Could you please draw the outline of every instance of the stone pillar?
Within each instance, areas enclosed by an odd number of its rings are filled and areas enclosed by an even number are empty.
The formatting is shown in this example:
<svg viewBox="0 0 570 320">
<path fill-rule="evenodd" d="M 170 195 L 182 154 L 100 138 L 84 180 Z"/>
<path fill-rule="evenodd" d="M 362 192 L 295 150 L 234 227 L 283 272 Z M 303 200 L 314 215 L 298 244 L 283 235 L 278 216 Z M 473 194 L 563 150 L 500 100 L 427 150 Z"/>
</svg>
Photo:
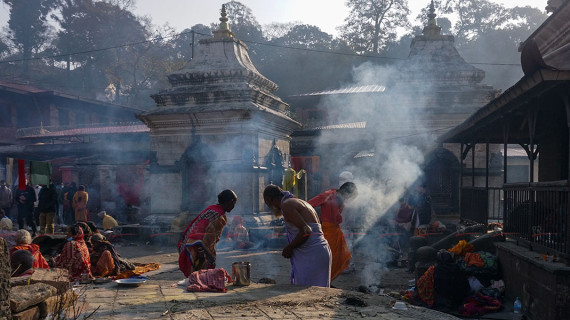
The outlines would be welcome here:
<svg viewBox="0 0 570 320">
<path fill-rule="evenodd" d="M 116 174 L 116 170 L 115 166 L 109 165 L 98 165 L 97 167 L 99 174 L 100 196 L 101 206 L 102 210 L 115 210 L 117 207 L 115 202 L 117 193 Z"/>
<path fill-rule="evenodd" d="M 63 166 L 59 168 L 62 174 L 62 182 L 67 183 L 65 182 L 70 183 L 74 182 L 78 185 L 78 169 L 73 166 Z"/>
</svg>

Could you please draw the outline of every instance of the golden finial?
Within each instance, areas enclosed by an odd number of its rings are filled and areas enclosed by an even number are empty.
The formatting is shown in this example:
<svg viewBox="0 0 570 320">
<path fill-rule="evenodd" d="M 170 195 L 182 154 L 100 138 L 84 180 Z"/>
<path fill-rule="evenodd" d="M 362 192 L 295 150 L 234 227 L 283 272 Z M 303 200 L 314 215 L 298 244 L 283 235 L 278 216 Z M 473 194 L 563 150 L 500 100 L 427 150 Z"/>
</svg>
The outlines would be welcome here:
<svg viewBox="0 0 570 320">
<path fill-rule="evenodd" d="M 435 36 L 440 35 L 441 31 L 441 26 L 440 28 L 437 24 L 435 10 L 434 2 L 435 1 L 431 0 L 428 16 L 428 23 L 426 27 L 423 30 L 424 35 L 429 36 Z"/>
<path fill-rule="evenodd" d="M 231 32 L 230 27 L 228 23 L 228 21 L 225 4 L 222 5 L 221 13 L 221 17 L 219 18 L 220 24 L 219 29 L 213 32 L 214 36 L 214 38 L 231 38 L 233 37 L 233 33 Z"/>
</svg>

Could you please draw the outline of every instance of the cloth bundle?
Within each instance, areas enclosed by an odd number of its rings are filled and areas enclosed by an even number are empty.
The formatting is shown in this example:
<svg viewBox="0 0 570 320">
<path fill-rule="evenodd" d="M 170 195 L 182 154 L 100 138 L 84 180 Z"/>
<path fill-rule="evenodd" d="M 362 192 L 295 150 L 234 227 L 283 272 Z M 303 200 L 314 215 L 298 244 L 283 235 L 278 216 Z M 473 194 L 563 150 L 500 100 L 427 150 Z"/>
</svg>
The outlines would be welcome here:
<svg viewBox="0 0 570 320">
<path fill-rule="evenodd" d="M 188 278 L 189 282 L 187 289 L 187 291 L 196 292 L 227 292 L 225 285 L 226 280 L 231 283 L 232 281 L 231 276 L 222 268 L 217 268 L 215 269 L 205 269 L 192 272 Z"/>
</svg>

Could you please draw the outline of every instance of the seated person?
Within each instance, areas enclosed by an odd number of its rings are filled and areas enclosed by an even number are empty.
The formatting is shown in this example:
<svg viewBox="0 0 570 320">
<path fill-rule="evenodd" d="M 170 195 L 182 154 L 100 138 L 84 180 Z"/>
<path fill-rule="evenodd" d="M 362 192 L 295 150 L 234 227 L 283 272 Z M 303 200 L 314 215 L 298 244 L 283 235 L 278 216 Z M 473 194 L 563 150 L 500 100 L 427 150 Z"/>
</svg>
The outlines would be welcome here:
<svg viewBox="0 0 570 320">
<path fill-rule="evenodd" d="M 41 253 L 38 245 L 30 243 L 32 242 L 30 233 L 26 230 L 21 229 L 17 231 L 16 240 L 16 244 L 10 251 L 10 256 L 16 251 L 20 250 L 24 250 L 28 251 L 32 254 L 33 258 L 33 268 L 38 268 L 49 269 L 49 266 L 46 260 Z"/>
<path fill-rule="evenodd" d="M 100 234 L 100 230 L 98 229 L 93 221 L 90 221 L 86 222 L 86 223 L 90 229 L 92 234 L 94 235 L 95 234 Z"/>
<path fill-rule="evenodd" d="M 235 216 L 230 224 L 227 237 L 232 242 L 234 249 L 248 249 L 252 247 L 253 243 L 249 241 L 249 233 L 247 229 L 243 225 L 243 219 L 239 216 Z"/>
<path fill-rule="evenodd" d="M 34 270 L 33 263 L 34 265 L 34 258 L 31 252 L 27 250 L 17 250 L 11 253 L 11 259 L 12 277 L 16 277 L 29 275 L 33 274 Z"/>
<path fill-rule="evenodd" d="M 92 235 L 91 240 L 93 247 L 91 254 L 91 271 L 94 276 L 104 277 L 109 276 L 114 276 L 126 270 L 134 270 L 135 266 L 126 260 L 120 257 L 120 256 L 111 243 L 107 241 L 103 235 L 99 233 Z"/>
<path fill-rule="evenodd" d="M 5 216 L 5 214 L 4 210 L 0 208 L 0 230 L 6 230 L 10 231 L 13 229 L 13 225 L 12 220 Z"/>
<path fill-rule="evenodd" d="M 76 222 L 76 226 L 77 225 L 82 229 L 83 233 L 83 237 L 84 241 L 87 246 L 87 247 L 90 251 L 92 248 L 91 237 L 94 233 L 92 228 L 91 228 L 87 222 Z M 98 232 L 99 231 L 95 228 L 97 231 Z"/>
<path fill-rule="evenodd" d="M 118 227 L 118 224 L 116 220 L 112 217 L 108 215 L 107 215 L 106 211 L 102 211 L 98 213 L 98 216 L 101 218 L 102 222 L 103 229 L 104 231 L 111 230 L 116 227 Z"/>
<path fill-rule="evenodd" d="M 82 274 L 88 274 L 89 278 L 92 278 L 89 251 L 85 242 L 83 230 L 78 224 L 76 224 L 68 228 L 68 242 L 66 242 L 60 255 L 55 258 L 55 266 L 59 268 L 68 269 L 71 281 L 78 281 L 82 280 Z"/>
<path fill-rule="evenodd" d="M 408 232 L 410 232 L 412 226 L 411 219 L 412 221 L 413 209 L 410 205 L 408 205 L 405 199 L 400 197 L 399 202 L 400 205 L 397 211 L 394 219 L 396 224 L 400 227 L 404 229 Z"/>
</svg>

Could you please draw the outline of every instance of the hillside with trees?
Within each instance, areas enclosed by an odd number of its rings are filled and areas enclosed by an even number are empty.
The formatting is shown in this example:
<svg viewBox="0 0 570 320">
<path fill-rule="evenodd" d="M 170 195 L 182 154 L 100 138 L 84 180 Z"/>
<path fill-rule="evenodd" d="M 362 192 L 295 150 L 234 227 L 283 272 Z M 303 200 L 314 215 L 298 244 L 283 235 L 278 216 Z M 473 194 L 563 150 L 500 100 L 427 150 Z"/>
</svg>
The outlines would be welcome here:
<svg viewBox="0 0 570 320">
<path fill-rule="evenodd" d="M 150 18 L 134 15 L 133 10 L 137 0 L 2 0 L 9 9 L 8 26 L 0 32 L 0 80 L 26 83 L 88 98 L 97 99 L 145 109 L 154 107 L 149 95 L 169 86 L 167 79 L 168 74 L 183 67 L 199 49 L 199 40 L 210 37 L 217 26 L 217 21 L 208 25 L 196 24 L 178 33 L 167 25 L 154 25 Z M 250 8 L 237 1 L 225 3 L 230 25 L 236 37 L 248 44 L 250 57 L 260 72 L 279 85 L 278 95 L 284 98 L 290 95 L 335 88 L 351 82 L 353 68 L 367 62 L 378 64 L 405 63 L 412 37 L 420 32 L 427 20 L 425 13 L 412 18 L 406 0 L 374 0 L 356 1 L 348 0 L 347 5 L 347 16 L 344 24 L 338 27 L 339 35 L 335 37 L 322 31 L 319 27 L 296 22 L 261 25 Z M 455 36 L 457 48 L 466 60 L 487 72 L 485 83 L 504 90 L 522 76 L 519 64 L 518 46 L 547 16 L 538 9 L 527 7 L 506 8 L 486 0 L 435 0 L 438 21 L 444 32 Z"/>
</svg>

